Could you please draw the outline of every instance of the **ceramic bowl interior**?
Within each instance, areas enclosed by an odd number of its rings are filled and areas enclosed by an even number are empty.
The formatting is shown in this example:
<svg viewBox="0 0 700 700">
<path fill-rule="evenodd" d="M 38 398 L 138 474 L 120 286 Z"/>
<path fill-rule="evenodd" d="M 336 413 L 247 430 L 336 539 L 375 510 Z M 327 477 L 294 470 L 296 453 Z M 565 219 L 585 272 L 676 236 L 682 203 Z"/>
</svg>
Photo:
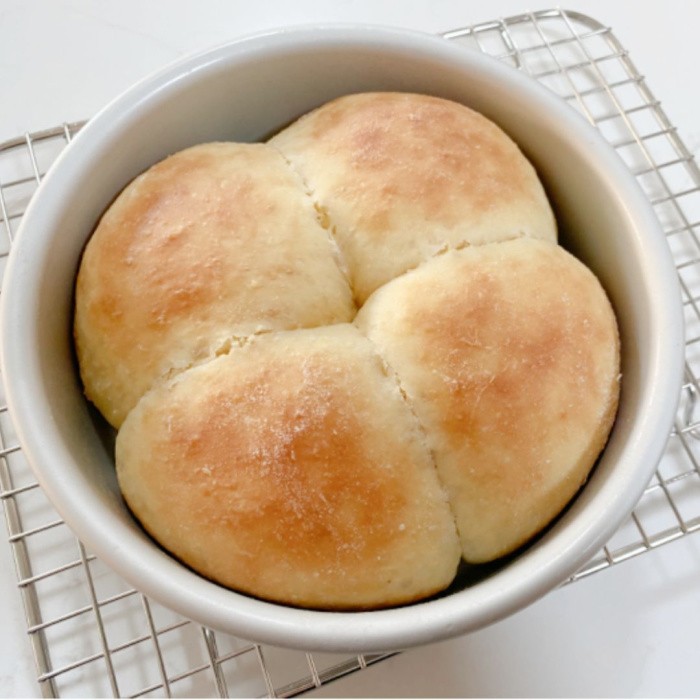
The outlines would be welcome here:
<svg viewBox="0 0 700 700">
<path fill-rule="evenodd" d="M 683 324 L 675 268 L 650 206 L 617 156 L 572 108 L 527 77 L 493 59 L 427 35 L 378 27 L 328 26 L 282 30 L 234 42 L 180 62 L 141 82 L 98 114 L 62 154 L 29 207 L 13 247 L 2 294 L 2 359 L 9 404 L 26 456 L 59 513 L 92 550 L 132 584 L 160 602 L 203 624 L 258 641 L 311 650 L 363 652 L 397 649 L 474 630 L 523 607 L 563 581 L 607 540 L 636 503 L 664 448 L 679 394 L 683 356 Z M 612 300 L 621 326 L 623 379 L 619 415 L 608 445 L 586 487 L 554 525 L 525 550 L 493 566 L 464 570 L 450 591 L 430 601 L 391 610 L 359 613 L 313 612 L 272 604 L 234 593 L 201 578 L 167 555 L 144 534 L 122 503 L 115 479 L 111 435 L 83 399 L 71 345 L 73 286 L 81 251 L 100 214 L 129 180 L 167 154 L 206 140 L 260 140 L 310 109 L 338 95 L 367 90 L 421 91 L 463 102 L 494 120 L 513 137 L 537 168 L 555 208 L 564 244 L 596 272 Z"/>
</svg>

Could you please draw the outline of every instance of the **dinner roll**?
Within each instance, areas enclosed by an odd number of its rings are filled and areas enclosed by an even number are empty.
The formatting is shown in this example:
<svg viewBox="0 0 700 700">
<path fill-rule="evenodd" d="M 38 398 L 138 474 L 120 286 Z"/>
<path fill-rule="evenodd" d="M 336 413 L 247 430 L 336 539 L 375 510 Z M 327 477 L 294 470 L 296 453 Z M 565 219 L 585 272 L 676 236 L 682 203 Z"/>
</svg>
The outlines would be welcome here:
<svg viewBox="0 0 700 700">
<path fill-rule="evenodd" d="M 319 224 L 314 206 L 298 179 L 275 149 L 262 144 L 211 143 L 192 147 L 165 159 L 131 182 L 105 213 L 85 250 L 77 280 L 74 334 L 81 372 L 87 396 L 113 426 L 119 426 L 131 408 L 157 380 L 225 351 L 233 339 L 268 330 L 318 326 L 352 320 L 356 309 L 334 242 Z"/>
<path fill-rule="evenodd" d="M 280 150 L 302 177 L 339 244 L 347 261 L 357 301 L 361 304 L 378 287 L 445 248 L 496 241 L 524 235 L 556 241 L 556 223 L 547 199 L 535 171 L 511 139 L 496 124 L 461 104 L 431 96 L 402 93 L 366 93 L 341 97 L 300 118 L 268 142 Z"/>
<path fill-rule="evenodd" d="M 151 390 L 136 406 L 119 430 L 116 446 L 117 477 L 127 503 L 148 532 L 181 560 L 209 578 L 240 591 L 282 603 L 324 609 L 345 610 L 382 607 L 413 601 L 444 589 L 453 580 L 461 554 L 454 521 L 419 424 L 368 340 L 351 324 L 323 328 L 270 333 L 233 346 L 229 353 L 185 372 Z"/>
<path fill-rule="evenodd" d="M 235 591 L 278 603 L 324 610 L 368 610 L 410 603 L 444 592 L 455 580 L 461 560 L 474 564 L 495 561 L 529 542 L 561 513 L 587 478 L 605 444 L 615 418 L 620 386 L 620 348 L 614 311 L 595 275 L 558 244 L 554 215 L 532 165 L 499 127 L 465 106 L 441 98 L 405 93 L 363 93 L 339 98 L 298 119 L 263 144 L 207 143 L 173 154 L 134 179 L 106 211 L 84 251 L 76 283 L 74 336 L 85 393 L 117 431 L 115 456 L 118 481 L 126 503 L 145 530 L 167 551 L 199 574 Z"/>
<path fill-rule="evenodd" d="M 594 274 L 562 248 L 549 242 L 525 238 L 444 253 L 376 291 L 355 319 L 396 374 L 424 430 L 455 515 L 466 562 L 486 562 L 511 552 L 534 536 L 564 508 L 587 477 L 611 430 L 619 394 L 619 352 L 616 322 L 609 302 Z"/>
</svg>

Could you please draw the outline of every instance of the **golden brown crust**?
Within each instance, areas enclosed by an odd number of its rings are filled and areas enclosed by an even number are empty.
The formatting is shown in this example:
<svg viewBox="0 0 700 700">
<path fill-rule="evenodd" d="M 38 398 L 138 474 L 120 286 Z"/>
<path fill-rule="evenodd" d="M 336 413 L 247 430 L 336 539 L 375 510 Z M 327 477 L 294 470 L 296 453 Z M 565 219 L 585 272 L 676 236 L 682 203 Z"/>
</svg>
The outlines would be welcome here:
<svg viewBox="0 0 700 700">
<path fill-rule="evenodd" d="M 300 173 L 316 199 L 327 212 L 349 266 L 356 297 L 361 304 L 375 289 L 449 245 L 476 244 L 526 235 L 556 241 L 555 221 L 537 174 L 510 138 L 488 119 L 460 104 L 431 96 L 402 93 L 365 93 L 338 98 L 305 116 L 274 137 L 269 143 L 280 149 Z"/>
<path fill-rule="evenodd" d="M 307 115 L 265 144 L 205 143 L 169 157 L 130 183 L 104 215 L 85 251 L 76 283 L 75 342 L 87 396 L 118 430 L 116 456 L 119 485 L 135 516 L 159 543 L 199 573 L 236 590 L 291 605 L 337 610 L 370 609 L 411 602 L 441 591 L 453 581 L 459 558 L 477 563 L 503 556 L 529 540 L 560 512 L 582 484 L 603 447 L 616 413 L 619 388 L 619 344 L 613 311 L 598 282 L 586 268 L 557 245 L 555 220 L 537 175 L 515 145 L 497 126 L 464 106 L 433 97 L 399 93 L 370 93 L 340 98 Z"/>
<path fill-rule="evenodd" d="M 444 254 L 378 290 L 355 319 L 396 372 L 423 425 L 456 516 L 466 561 L 486 561 L 508 553 L 528 540 L 560 512 L 586 478 L 609 433 L 616 410 L 619 387 L 619 353 L 616 323 L 610 304 L 596 279 L 584 266 L 556 245 L 527 238 Z"/>
<path fill-rule="evenodd" d="M 277 152 L 265 145 L 214 143 L 193 147 L 164 160 L 131 183 L 106 212 L 86 248 L 77 281 L 75 337 L 86 393 L 113 425 L 118 426 L 142 394 L 161 376 L 214 356 L 234 338 L 265 330 L 314 326 L 351 320 L 355 311 L 347 281 L 338 266 L 333 247 L 301 185 Z"/>
<path fill-rule="evenodd" d="M 351 324 L 332 327 L 270 334 L 258 338 L 203 366 L 191 370 L 145 397 L 124 423 L 117 440 L 117 466 L 121 489 L 136 515 L 157 540 L 201 573 L 236 589 L 290 604 L 333 609 L 360 609 L 408 602 L 444 589 L 453 578 L 461 554 L 453 520 L 416 421 L 367 340 Z"/>
</svg>

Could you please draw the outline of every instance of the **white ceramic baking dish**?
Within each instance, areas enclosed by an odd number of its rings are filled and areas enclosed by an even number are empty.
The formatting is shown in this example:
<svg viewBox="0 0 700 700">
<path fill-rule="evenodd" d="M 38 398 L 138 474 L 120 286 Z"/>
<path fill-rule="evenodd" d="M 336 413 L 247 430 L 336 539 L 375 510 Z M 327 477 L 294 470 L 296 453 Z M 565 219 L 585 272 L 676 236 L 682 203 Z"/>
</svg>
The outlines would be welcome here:
<svg viewBox="0 0 700 700">
<path fill-rule="evenodd" d="M 614 151 L 571 108 L 533 80 L 481 54 L 428 35 L 377 27 L 321 26 L 276 31 L 237 41 L 182 61 L 141 82 L 99 113 L 60 156 L 30 205 L 14 243 L 2 291 L 2 366 L 10 410 L 26 455 L 43 488 L 63 518 L 97 555 L 144 593 L 200 623 L 254 640 L 310 650 L 367 652 L 398 649 L 463 633 L 497 620 L 530 603 L 566 579 L 609 538 L 640 497 L 666 444 L 679 394 L 683 360 L 683 324 L 678 283 L 672 260 L 650 205 Z M 264 602 L 226 590 L 196 575 L 160 549 L 142 531 L 123 504 L 115 480 L 111 436 L 83 399 L 72 350 L 71 323 L 73 286 L 80 253 L 100 214 L 125 184 L 152 163 L 183 147 L 213 139 L 258 140 L 315 106 L 341 94 L 368 90 L 400 90 L 430 93 L 461 101 L 489 116 L 509 133 L 536 165 L 557 211 L 564 244 L 596 272 L 613 301 L 621 326 L 623 379 L 620 411 L 608 445 L 587 485 L 561 518 L 525 550 L 498 565 L 465 573 L 447 593 L 433 600 L 380 612 L 346 613 L 306 611 Z"/>
</svg>

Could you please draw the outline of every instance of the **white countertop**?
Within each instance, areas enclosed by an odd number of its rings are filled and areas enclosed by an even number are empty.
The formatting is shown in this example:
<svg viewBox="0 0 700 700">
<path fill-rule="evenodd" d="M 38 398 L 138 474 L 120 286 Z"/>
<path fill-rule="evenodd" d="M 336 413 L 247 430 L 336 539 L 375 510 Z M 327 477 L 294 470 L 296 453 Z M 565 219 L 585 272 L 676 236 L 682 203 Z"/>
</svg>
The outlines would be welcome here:
<svg viewBox="0 0 700 700">
<path fill-rule="evenodd" d="M 560 589 L 515 616 L 472 635 L 408 652 L 315 691 L 322 696 L 700 696 L 700 535 L 694 534 Z M 99 0 L 0 0 L 0 142 L 20 134 L 88 117 L 138 79 L 178 57 L 265 28 L 318 21 L 361 21 L 437 32 L 550 6 L 523 0 L 494 0 L 478 4 L 448 0 L 415 0 L 409 3 L 372 0 L 242 2 L 217 0 Z M 565 6 L 587 14 L 612 27 L 696 159 L 700 154 L 700 95 L 696 73 L 700 3 L 693 1 L 590 0 Z M 36 676 L 6 535 L 0 532 L 0 697 L 37 696 Z"/>
</svg>

